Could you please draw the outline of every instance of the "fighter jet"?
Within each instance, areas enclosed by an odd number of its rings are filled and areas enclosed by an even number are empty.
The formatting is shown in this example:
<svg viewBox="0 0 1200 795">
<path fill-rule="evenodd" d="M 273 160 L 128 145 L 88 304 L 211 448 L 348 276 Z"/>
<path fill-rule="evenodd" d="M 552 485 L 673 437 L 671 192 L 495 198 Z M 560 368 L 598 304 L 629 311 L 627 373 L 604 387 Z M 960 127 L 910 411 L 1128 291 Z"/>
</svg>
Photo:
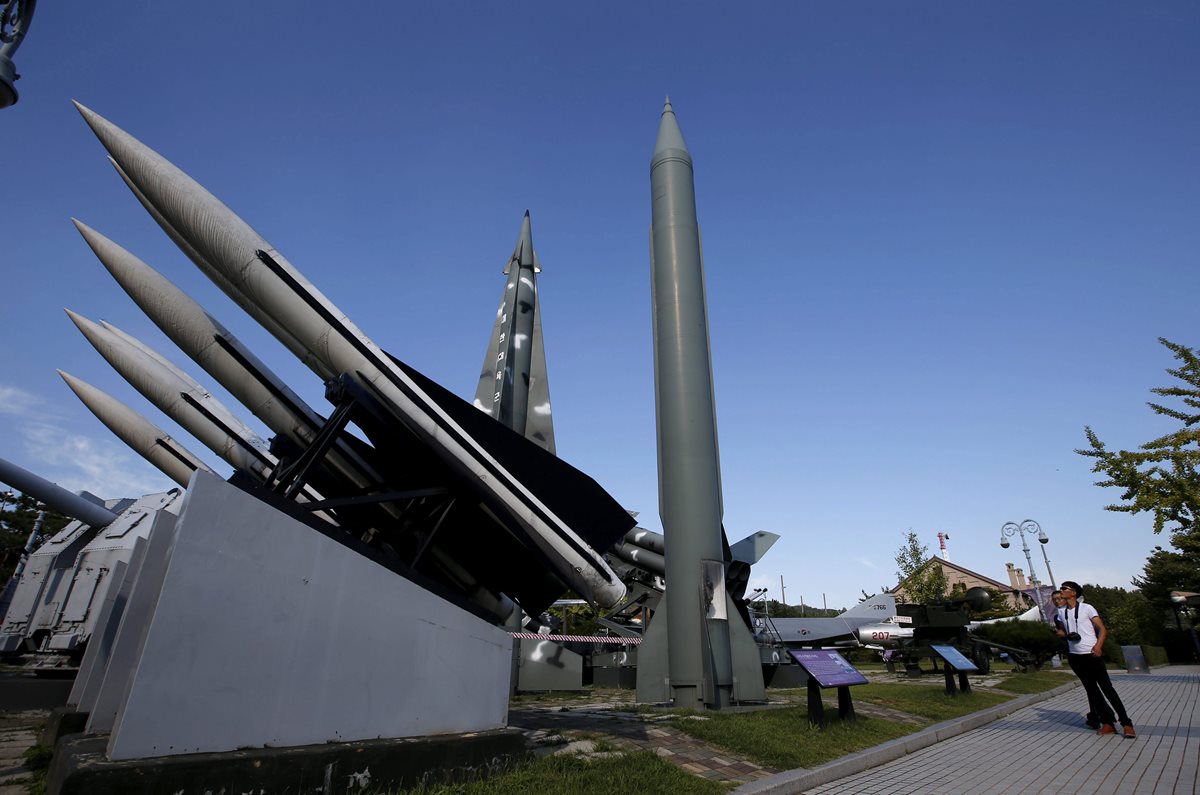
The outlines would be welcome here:
<svg viewBox="0 0 1200 795">
<path fill-rule="evenodd" d="M 838 616 L 823 618 L 760 618 L 763 631 L 785 646 L 792 647 L 845 645 L 855 646 L 859 644 L 857 632 L 860 628 L 872 625 L 880 625 L 896 616 L 896 597 L 890 593 L 881 593 L 867 599 Z"/>
</svg>

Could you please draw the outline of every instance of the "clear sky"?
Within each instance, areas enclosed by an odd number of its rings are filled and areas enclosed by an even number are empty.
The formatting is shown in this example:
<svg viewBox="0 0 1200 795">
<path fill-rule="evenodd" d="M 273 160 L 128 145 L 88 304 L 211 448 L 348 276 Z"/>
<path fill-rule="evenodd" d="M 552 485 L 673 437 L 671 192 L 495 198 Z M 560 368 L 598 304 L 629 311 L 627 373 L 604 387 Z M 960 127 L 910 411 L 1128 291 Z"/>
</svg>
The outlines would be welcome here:
<svg viewBox="0 0 1200 795">
<path fill-rule="evenodd" d="M 1144 407 L 1172 360 L 1157 337 L 1200 346 L 1194 311 L 1200 280 L 1200 5 L 1190 2 L 705 3 L 172 3 L 132 0 L 118 4 L 43 2 L 18 57 L 20 104 L 0 112 L 3 310 L 0 314 L 0 454 L 55 481 L 112 498 L 167 488 L 167 480 L 116 441 L 78 402 L 54 372 L 59 367 L 125 399 L 214 465 L 217 457 L 179 431 L 112 372 L 61 313 L 64 306 L 138 335 L 223 395 L 148 322 L 101 267 L 68 221 L 74 215 L 157 267 L 232 329 L 314 406 L 324 406 L 322 384 L 196 271 L 137 204 L 68 100 L 76 98 L 158 150 L 243 216 L 378 343 L 465 398 L 471 398 L 523 211 L 531 210 L 559 453 L 659 530 L 648 260 L 649 162 L 664 96 L 669 93 L 693 158 L 704 241 L 725 509 L 730 540 L 764 529 L 783 537 L 755 571 L 775 599 L 782 574 L 788 601 L 842 607 L 895 582 L 894 554 L 909 527 L 934 551 L 937 531 L 949 532 L 952 561 L 1003 581 L 1006 561 L 1025 567 L 1019 546 L 999 548 L 1000 525 L 1033 517 L 1046 529 L 1054 576 L 1126 587 L 1156 542 L 1148 520 L 1103 511 L 1117 495 L 1093 486 L 1088 461 L 1074 454 L 1089 423 L 1114 447 L 1134 447 L 1171 427 Z"/>
</svg>

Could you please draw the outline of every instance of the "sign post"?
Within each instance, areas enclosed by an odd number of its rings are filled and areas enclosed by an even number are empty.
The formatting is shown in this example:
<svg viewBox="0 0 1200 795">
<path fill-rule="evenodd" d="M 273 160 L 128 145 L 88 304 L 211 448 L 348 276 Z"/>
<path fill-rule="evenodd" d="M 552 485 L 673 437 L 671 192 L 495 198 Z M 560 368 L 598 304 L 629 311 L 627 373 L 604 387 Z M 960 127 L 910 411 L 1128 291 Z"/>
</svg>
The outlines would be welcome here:
<svg viewBox="0 0 1200 795">
<path fill-rule="evenodd" d="M 855 721 L 856 717 L 849 689 L 853 685 L 866 684 L 868 680 L 836 651 L 815 649 L 811 650 L 789 650 L 789 655 L 807 674 L 808 713 L 809 721 L 823 729 L 826 725 L 824 707 L 821 695 L 821 688 L 837 687 L 839 718 L 844 721 Z"/>
<path fill-rule="evenodd" d="M 930 649 L 944 662 L 946 695 L 956 696 L 954 673 L 958 672 L 959 688 L 964 693 L 970 693 L 971 689 L 967 673 L 978 671 L 978 667 L 953 646 L 945 645 L 930 645 Z"/>
</svg>

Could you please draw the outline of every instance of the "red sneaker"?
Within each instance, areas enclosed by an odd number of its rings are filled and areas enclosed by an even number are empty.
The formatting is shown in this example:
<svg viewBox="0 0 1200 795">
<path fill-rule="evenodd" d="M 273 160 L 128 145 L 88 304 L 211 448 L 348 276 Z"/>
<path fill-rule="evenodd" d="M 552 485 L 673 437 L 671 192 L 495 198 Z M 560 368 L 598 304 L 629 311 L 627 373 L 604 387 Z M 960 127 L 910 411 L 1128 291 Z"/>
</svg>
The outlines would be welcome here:
<svg viewBox="0 0 1200 795">
<path fill-rule="evenodd" d="M 1123 727 L 1123 733 L 1125 738 L 1132 739 L 1136 739 L 1136 733 L 1132 725 L 1127 725 Z"/>
<path fill-rule="evenodd" d="M 1117 733 L 1114 725 L 1110 723 L 1107 723 L 1102 725 L 1097 734 L 1101 736 L 1108 735 L 1114 735 Z"/>
</svg>

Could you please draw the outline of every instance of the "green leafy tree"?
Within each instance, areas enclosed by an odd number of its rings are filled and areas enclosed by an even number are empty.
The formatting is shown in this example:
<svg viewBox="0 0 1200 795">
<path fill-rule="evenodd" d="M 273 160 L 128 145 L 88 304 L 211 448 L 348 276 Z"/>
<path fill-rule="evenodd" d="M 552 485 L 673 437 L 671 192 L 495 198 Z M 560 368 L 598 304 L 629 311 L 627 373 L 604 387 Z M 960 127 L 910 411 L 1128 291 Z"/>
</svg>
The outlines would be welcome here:
<svg viewBox="0 0 1200 795">
<path fill-rule="evenodd" d="M 1143 593 L 1119 588 L 1087 584 L 1084 587 L 1084 600 L 1096 609 L 1108 630 L 1108 640 L 1105 645 L 1105 656 L 1119 662 L 1118 647 L 1125 645 L 1162 645 L 1163 614 L 1154 608 Z"/>
<path fill-rule="evenodd" d="M 1180 400 L 1183 408 L 1174 408 L 1153 401 L 1147 404 L 1155 414 L 1178 421 L 1182 427 L 1142 445 L 1136 450 L 1110 451 L 1090 426 L 1084 429 L 1090 448 L 1075 451 L 1094 460 L 1092 471 L 1104 476 L 1096 485 L 1121 489 L 1120 502 L 1106 506 L 1107 510 L 1136 514 L 1145 512 L 1152 515 L 1156 534 L 1168 529 L 1172 550 L 1157 547 L 1146 563 L 1142 577 L 1133 581 L 1155 609 L 1164 610 L 1170 607 L 1169 594 L 1171 590 L 1200 591 L 1200 525 L 1196 522 L 1200 508 L 1200 473 L 1196 470 L 1200 459 L 1200 356 L 1191 348 L 1160 338 L 1159 342 L 1171 351 L 1178 364 L 1166 372 L 1181 383 L 1150 390 L 1154 395 Z"/>
<path fill-rule="evenodd" d="M 756 610 L 767 613 L 773 618 L 824 617 L 837 616 L 842 610 L 818 608 L 806 605 L 785 605 L 776 600 L 766 600 L 765 603 L 756 603 Z"/>
<path fill-rule="evenodd" d="M 7 583 L 15 568 L 36 520 L 39 510 L 37 501 L 28 496 L 10 491 L 1 491 L 0 496 L 0 587 Z M 43 540 L 55 533 L 69 522 L 70 518 L 51 510 L 47 509 L 42 531 Z"/>
<path fill-rule="evenodd" d="M 974 612 L 970 615 L 973 621 L 980 621 L 1017 616 L 1021 612 L 1013 608 L 1007 595 L 998 589 L 990 587 L 985 587 L 990 599 L 990 604 L 987 610 Z M 955 583 L 952 593 L 952 599 L 955 593 L 960 593 L 965 596 L 966 587 L 961 583 Z"/>
<path fill-rule="evenodd" d="M 947 591 L 948 582 L 943 569 L 928 557 L 928 548 L 920 543 L 917 534 L 910 529 L 906 534 L 903 545 L 898 549 L 895 558 L 897 566 L 897 576 L 904 591 L 904 597 L 898 595 L 897 600 L 907 601 L 919 604 L 926 604 L 942 601 Z"/>
<path fill-rule="evenodd" d="M 975 637 L 1023 650 L 1027 654 L 1021 655 L 1021 659 L 1037 669 L 1056 654 L 1065 651 L 1065 646 L 1048 625 L 1040 621 L 1020 621 L 1015 619 L 981 626 L 971 632 Z"/>
<path fill-rule="evenodd" d="M 1133 577 L 1133 583 L 1153 606 L 1160 610 L 1173 610 L 1170 595 L 1173 590 L 1200 592 L 1200 534 L 1194 532 L 1186 534 L 1176 534 L 1176 544 L 1181 547 L 1181 551 L 1173 551 L 1157 546 L 1145 563 L 1141 577 Z"/>
</svg>

